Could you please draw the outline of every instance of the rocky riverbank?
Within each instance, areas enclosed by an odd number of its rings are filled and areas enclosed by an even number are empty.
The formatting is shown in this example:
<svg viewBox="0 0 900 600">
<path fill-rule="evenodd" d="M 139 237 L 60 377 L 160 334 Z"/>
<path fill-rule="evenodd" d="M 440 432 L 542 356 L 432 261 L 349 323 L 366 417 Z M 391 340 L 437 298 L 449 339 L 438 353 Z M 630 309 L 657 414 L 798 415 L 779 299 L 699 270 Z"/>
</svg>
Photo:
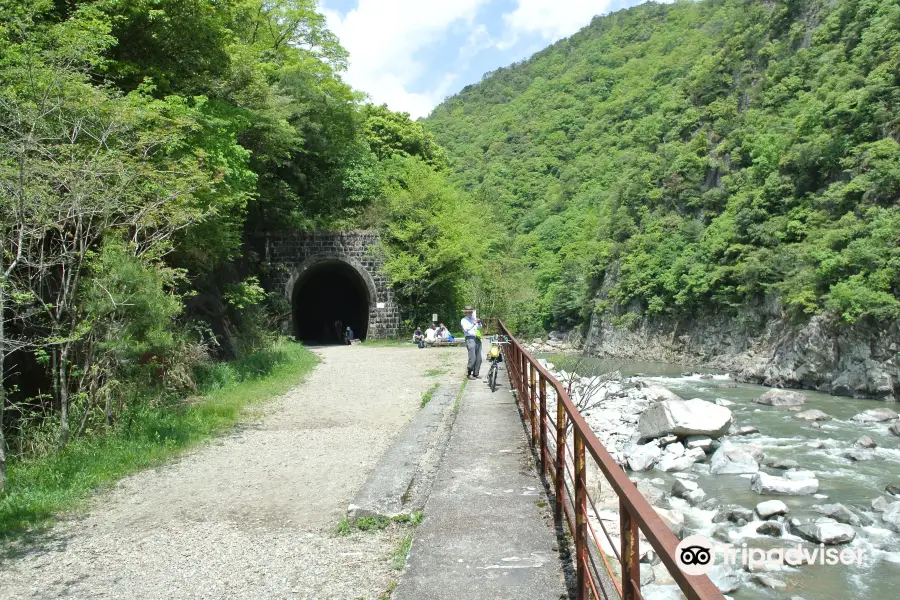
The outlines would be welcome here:
<svg viewBox="0 0 900 600">
<path fill-rule="evenodd" d="M 792 324 L 776 300 L 762 306 L 744 308 L 738 315 L 712 314 L 678 320 L 667 318 L 638 318 L 623 326 L 623 310 L 593 316 L 582 348 L 592 356 L 711 366 L 732 372 L 736 380 L 775 387 L 812 389 L 835 395 L 896 401 L 900 398 L 900 324 L 894 323 L 887 327 L 863 323 L 852 326 L 836 324 L 824 316 L 815 316 L 803 325 Z"/>
<path fill-rule="evenodd" d="M 617 373 L 585 378 L 548 366 L 570 390 L 574 401 L 602 443 L 637 483 L 639 489 L 677 536 L 702 535 L 722 543 L 768 547 L 780 544 L 866 548 L 873 556 L 867 568 L 900 561 L 900 479 L 896 478 L 900 441 L 900 418 L 890 407 L 871 408 L 837 418 L 808 404 L 807 394 L 788 390 L 758 390 L 746 401 L 741 401 L 754 386 L 743 386 L 734 402 L 723 397 L 709 399 L 682 397 L 650 377 L 621 378 Z M 709 575 L 725 594 L 741 588 L 764 595 L 786 590 L 810 575 L 802 571 L 808 567 L 765 564 L 733 568 L 719 563 Z M 867 494 L 868 501 L 843 500 L 830 472 L 821 470 L 822 461 L 803 458 L 818 453 L 827 454 L 827 460 L 848 466 L 881 464 L 897 479 Z M 596 532 L 602 524 L 613 534 L 612 544 L 603 538 L 601 545 L 610 556 L 619 530 L 617 500 L 598 473 L 588 473 L 597 511 L 591 516 Z M 662 599 L 680 597 L 669 574 L 646 544 L 642 546 L 641 578 L 646 597 Z M 735 384 L 726 376 L 690 376 L 691 383 L 726 396 Z M 858 440 L 844 442 L 833 432 L 839 424 Z M 785 459 L 780 450 L 788 444 L 802 449 Z M 757 423 L 778 423 L 779 433 L 759 429 Z M 806 441 L 783 432 L 813 432 L 813 438 Z M 860 430 L 870 434 L 856 436 Z"/>
</svg>

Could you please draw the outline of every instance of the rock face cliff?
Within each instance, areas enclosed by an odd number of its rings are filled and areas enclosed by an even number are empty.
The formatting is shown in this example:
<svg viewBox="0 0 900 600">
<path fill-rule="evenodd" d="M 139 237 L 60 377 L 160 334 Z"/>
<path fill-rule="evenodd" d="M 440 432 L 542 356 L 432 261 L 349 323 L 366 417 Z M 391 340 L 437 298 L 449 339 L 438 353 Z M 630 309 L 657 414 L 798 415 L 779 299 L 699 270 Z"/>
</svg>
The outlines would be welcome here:
<svg viewBox="0 0 900 600">
<path fill-rule="evenodd" d="M 611 356 L 641 360 L 706 365 L 731 371 L 738 380 L 776 387 L 805 388 L 843 396 L 876 398 L 891 401 L 900 400 L 900 324 L 894 323 L 887 326 L 859 323 L 852 326 L 840 325 L 821 315 L 800 324 L 790 322 L 776 299 L 770 299 L 761 305 L 744 307 L 733 314 L 701 314 L 679 318 L 640 317 L 623 326 L 622 314 L 638 312 L 638 307 L 617 307 L 592 317 L 583 347 L 590 355 Z M 601 291 L 602 297 L 610 287 L 608 283 Z"/>
</svg>

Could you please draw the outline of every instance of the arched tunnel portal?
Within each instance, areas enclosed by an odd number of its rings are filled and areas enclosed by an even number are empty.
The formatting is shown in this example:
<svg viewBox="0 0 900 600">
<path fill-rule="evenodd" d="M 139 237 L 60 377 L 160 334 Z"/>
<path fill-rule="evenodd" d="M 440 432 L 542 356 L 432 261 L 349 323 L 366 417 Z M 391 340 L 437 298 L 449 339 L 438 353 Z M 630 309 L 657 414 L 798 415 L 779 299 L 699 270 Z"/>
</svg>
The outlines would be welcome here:
<svg viewBox="0 0 900 600">
<path fill-rule="evenodd" d="M 297 276 L 293 284 L 292 295 L 292 318 L 295 338 L 308 343 L 327 344 L 343 342 L 343 333 L 348 326 L 352 328 L 355 337 L 363 340 L 367 338 L 370 312 L 374 302 L 374 285 L 354 266 L 339 259 L 323 259 L 306 266 Z"/>
</svg>

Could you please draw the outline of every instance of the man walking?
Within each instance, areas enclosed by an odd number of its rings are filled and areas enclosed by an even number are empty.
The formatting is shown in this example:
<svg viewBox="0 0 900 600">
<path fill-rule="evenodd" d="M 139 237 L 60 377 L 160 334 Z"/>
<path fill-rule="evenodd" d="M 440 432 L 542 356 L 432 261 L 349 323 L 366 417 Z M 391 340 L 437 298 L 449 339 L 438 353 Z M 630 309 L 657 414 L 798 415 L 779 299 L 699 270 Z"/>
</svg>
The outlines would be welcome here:
<svg viewBox="0 0 900 600">
<path fill-rule="evenodd" d="M 480 331 L 482 327 L 480 319 L 475 318 L 473 307 L 467 306 L 464 310 L 465 315 L 460 322 L 465 338 L 466 345 L 468 352 L 467 374 L 470 380 L 478 379 L 482 359 Z"/>
</svg>

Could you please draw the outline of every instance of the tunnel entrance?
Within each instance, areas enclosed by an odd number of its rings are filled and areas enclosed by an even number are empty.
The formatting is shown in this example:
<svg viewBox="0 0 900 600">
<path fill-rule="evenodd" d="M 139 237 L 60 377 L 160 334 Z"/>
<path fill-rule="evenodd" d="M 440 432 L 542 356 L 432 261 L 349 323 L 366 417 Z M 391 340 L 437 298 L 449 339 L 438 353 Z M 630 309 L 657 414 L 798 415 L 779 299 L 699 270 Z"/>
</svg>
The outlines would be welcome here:
<svg viewBox="0 0 900 600">
<path fill-rule="evenodd" d="M 366 339 L 370 304 L 370 294 L 367 286 L 361 275 L 351 265 L 339 260 L 323 260 L 309 267 L 300 277 L 294 286 L 292 303 L 294 330 L 297 339 L 306 342 L 325 344 L 338 344 L 344 342 L 343 333 L 349 325 L 358 339 Z"/>
</svg>

